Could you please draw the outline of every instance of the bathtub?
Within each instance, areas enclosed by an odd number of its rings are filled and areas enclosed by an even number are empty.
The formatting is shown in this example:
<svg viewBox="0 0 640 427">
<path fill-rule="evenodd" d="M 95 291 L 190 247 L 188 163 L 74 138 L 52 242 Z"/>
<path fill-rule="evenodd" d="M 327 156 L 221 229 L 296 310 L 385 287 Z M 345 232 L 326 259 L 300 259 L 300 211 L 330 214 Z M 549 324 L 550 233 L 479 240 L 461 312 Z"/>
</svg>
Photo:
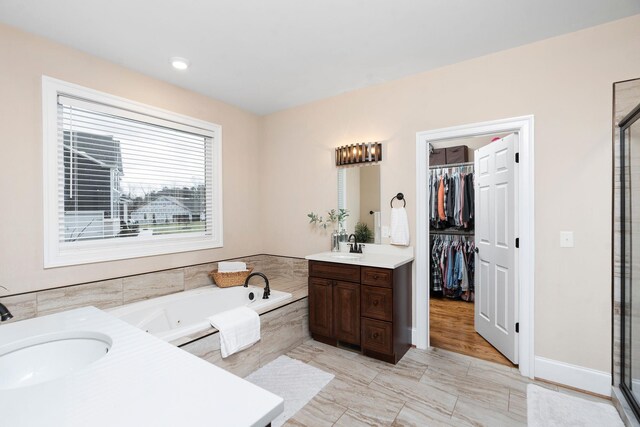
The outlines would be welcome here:
<svg viewBox="0 0 640 427">
<path fill-rule="evenodd" d="M 206 331 L 212 328 L 207 318 L 215 314 L 238 307 L 245 306 L 251 308 L 260 314 L 281 305 L 293 296 L 289 293 L 272 290 L 269 299 L 262 299 L 263 291 L 262 287 L 248 286 L 236 286 L 229 288 L 207 287 L 186 291 L 138 302 L 107 310 L 111 314 L 134 326 L 169 342 Z"/>
</svg>

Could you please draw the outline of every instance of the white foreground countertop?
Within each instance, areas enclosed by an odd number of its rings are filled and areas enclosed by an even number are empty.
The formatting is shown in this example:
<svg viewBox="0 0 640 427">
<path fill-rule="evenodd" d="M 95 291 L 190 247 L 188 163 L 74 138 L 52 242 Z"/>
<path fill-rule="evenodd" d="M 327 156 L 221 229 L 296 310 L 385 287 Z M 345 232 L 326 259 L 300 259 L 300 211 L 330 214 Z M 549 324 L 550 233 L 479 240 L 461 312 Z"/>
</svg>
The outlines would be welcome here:
<svg viewBox="0 0 640 427">
<path fill-rule="evenodd" d="M 94 362 L 69 374 L 50 381 L 12 389 L 0 389 L 0 417 L 3 425 L 12 426 L 191 426 L 265 426 L 283 411 L 284 404 L 281 398 L 205 361 L 136 328 L 94 307 L 86 307 L 78 309 L 0 326 L 0 358 L 16 342 L 28 337 L 54 335 L 62 333 L 100 333 L 110 337 L 112 344 L 107 354 Z"/>
<path fill-rule="evenodd" d="M 402 248 L 391 247 L 388 245 L 366 245 L 363 254 L 354 254 L 347 252 L 323 252 L 306 256 L 305 259 L 310 260 L 373 267 L 393 269 L 410 262 L 414 260 L 412 247 Z"/>
</svg>

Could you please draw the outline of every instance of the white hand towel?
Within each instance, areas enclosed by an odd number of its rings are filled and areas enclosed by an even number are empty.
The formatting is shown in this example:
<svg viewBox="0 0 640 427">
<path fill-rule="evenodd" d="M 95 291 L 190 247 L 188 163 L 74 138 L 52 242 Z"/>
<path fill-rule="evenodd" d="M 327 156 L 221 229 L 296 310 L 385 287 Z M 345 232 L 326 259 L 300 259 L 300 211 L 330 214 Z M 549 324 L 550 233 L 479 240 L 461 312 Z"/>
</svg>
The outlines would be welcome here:
<svg viewBox="0 0 640 427">
<path fill-rule="evenodd" d="M 380 244 L 381 242 L 381 215 L 380 211 L 377 211 L 373 213 L 374 219 L 374 244 Z"/>
<path fill-rule="evenodd" d="M 410 240 L 408 217 L 405 208 L 392 208 L 391 211 L 390 231 L 391 239 L 390 243 L 394 245 L 409 246 Z"/>
<path fill-rule="evenodd" d="M 212 326 L 218 329 L 220 338 L 220 345 L 222 357 L 225 358 L 237 352 L 248 348 L 260 339 L 260 320 L 258 314 L 252 309 L 245 307 L 240 307 L 208 317 L 208 319 Z"/>
<path fill-rule="evenodd" d="M 246 271 L 246 263 L 242 262 L 219 262 L 218 265 L 218 272 L 233 272 Z"/>
</svg>

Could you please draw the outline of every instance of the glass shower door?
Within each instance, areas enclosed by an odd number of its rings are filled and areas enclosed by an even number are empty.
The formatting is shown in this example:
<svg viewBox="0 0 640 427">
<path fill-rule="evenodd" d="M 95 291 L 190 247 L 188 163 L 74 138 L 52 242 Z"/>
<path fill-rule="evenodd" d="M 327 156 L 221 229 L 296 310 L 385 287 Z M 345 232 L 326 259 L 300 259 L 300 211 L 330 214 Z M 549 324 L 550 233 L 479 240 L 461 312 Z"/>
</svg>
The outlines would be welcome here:
<svg viewBox="0 0 640 427">
<path fill-rule="evenodd" d="M 621 387 L 637 417 L 640 417 L 640 353 L 640 119 L 640 104 L 626 117 L 620 122 L 621 184 L 622 240 L 621 244 L 622 254 L 621 266 L 622 270 L 622 339 Z"/>
</svg>

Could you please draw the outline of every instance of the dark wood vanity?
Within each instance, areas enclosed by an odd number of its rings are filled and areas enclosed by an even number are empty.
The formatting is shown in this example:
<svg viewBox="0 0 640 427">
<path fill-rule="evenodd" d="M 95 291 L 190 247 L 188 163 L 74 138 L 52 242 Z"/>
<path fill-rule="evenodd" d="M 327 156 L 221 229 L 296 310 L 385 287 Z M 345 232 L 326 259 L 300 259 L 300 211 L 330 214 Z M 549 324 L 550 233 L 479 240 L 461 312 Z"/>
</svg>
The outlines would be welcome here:
<svg viewBox="0 0 640 427">
<path fill-rule="evenodd" d="M 394 364 L 398 362 L 411 346 L 412 308 L 412 286 L 411 269 L 412 261 L 392 269 L 310 260 L 309 265 L 309 326 L 311 335 L 315 340 L 336 346 L 342 345 L 354 349 L 358 349 L 365 355 Z"/>
</svg>

